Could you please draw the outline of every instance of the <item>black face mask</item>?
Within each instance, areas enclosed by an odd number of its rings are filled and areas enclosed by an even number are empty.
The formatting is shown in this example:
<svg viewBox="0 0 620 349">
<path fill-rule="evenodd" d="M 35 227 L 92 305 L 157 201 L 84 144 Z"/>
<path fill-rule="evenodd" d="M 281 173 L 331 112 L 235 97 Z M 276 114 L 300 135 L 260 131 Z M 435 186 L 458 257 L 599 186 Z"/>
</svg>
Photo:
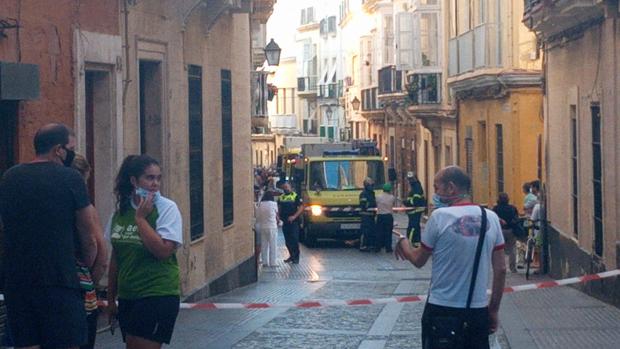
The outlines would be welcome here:
<svg viewBox="0 0 620 349">
<path fill-rule="evenodd" d="M 63 148 L 66 152 L 66 157 L 63 161 L 63 165 L 67 167 L 70 167 L 75 157 L 75 151 L 68 149 L 64 146 L 63 147 Z"/>
</svg>

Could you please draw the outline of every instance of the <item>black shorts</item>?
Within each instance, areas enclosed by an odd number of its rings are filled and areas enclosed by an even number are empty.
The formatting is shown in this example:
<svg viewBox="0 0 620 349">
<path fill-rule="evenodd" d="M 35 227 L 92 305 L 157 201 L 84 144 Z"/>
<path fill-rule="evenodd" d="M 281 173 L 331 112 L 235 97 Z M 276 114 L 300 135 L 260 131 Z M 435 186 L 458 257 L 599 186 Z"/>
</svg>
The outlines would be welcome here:
<svg viewBox="0 0 620 349">
<path fill-rule="evenodd" d="M 86 313 L 84 307 L 84 299 L 80 289 L 75 289 L 59 287 L 38 287 L 31 286 L 22 288 L 8 288 L 4 290 L 10 337 L 12 344 L 16 347 L 23 347 L 39 345 L 43 347 L 58 348 L 81 346 L 87 342 L 87 328 Z"/>
<path fill-rule="evenodd" d="M 159 343 L 164 343 L 169 344 L 171 339 L 175 323 L 179 310 L 180 304 L 180 300 L 179 296 L 156 296 L 130 300 L 124 299 L 118 299 L 118 316 L 119 326 L 122 332 L 124 342 L 126 335 L 130 335 L 142 338 Z"/>
</svg>

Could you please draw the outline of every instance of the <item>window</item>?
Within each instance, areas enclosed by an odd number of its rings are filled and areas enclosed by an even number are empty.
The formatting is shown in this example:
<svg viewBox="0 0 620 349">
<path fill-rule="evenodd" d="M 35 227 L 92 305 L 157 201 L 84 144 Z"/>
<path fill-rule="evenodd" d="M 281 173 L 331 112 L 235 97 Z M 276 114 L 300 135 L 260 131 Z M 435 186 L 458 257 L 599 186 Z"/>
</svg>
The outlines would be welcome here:
<svg viewBox="0 0 620 349">
<path fill-rule="evenodd" d="M 328 17 L 328 32 L 334 34 L 336 33 L 336 16 L 332 16 Z"/>
<path fill-rule="evenodd" d="M 252 72 L 252 106 L 253 104 L 252 115 L 254 117 L 265 117 L 268 115 L 267 106 L 268 96 L 267 75 L 263 72 Z"/>
<path fill-rule="evenodd" d="M 578 184 L 579 180 L 578 173 L 578 163 L 579 159 L 578 154 L 578 131 L 577 124 L 576 105 L 571 105 L 570 108 L 571 133 L 572 177 L 572 203 L 573 225 L 573 234 L 577 239 L 579 235 L 579 201 Z"/>
<path fill-rule="evenodd" d="M 328 20 L 325 18 L 320 21 L 320 34 L 323 35 L 327 35 L 328 31 Z"/>
<path fill-rule="evenodd" d="M 161 161 L 162 157 L 162 77 L 160 61 L 147 61 L 141 60 L 139 63 L 139 82 L 140 124 L 140 142 L 142 154 L 148 154 Z"/>
<path fill-rule="evenodd" d="M 223 171 L 222 175 L 223 191 L 222 189 L 223 217 L 223 223 L 224 227 L 231 225 L 234 219 L 234 213 L 233 160 L 232 105 L 232 83 L 230 70 L 221 70 L 221 96 L 222 118 L 222 167 Z"/>
<path fill-rule="evenodd" d="M 479 142 L 479 148 L 478 150 L 481 162 L 486 162 L 487 160 L 487 135 L 486 122 L 479 122 L 478 125 L 479 130 L 478 134 Z"/>
<path fill-rule="evenodd" d="M 316 161 L 310 163 L 310 183 L 312 187 L 317 187 L 324 191 L 337 190 L 359 190 L 363 189 L 363 182 L 365 178 L 369 177 L 374 180 L 374 189 L 380 189 L 383 185 L 385 180 L 384 175 L 384 165 L 382 161 L 364 161 L 342 160 L 334 160 L 332 161 Z"/>
<path fill-rule="evenodd" d="M 602 160 L 601 127 L 601 121 L 600 108 L 597 104 L 591 107 L 592 127 L 592 150 L 593 154 L 592 158 L 593 170 L 593 182 L 594 214 L 594 250 L 597 255 L 602 256 L 603 254 L 603 235 L 604 231 L 603 218 L 603 205 Z"/>
<path fill-rule="evenodd" d="M 439 66 L 438 57 L 438 47 L 439 43 L 438 32 L 438 18 L 436 13 L 423 13 L 420 18 L 420 56 L 419 61 L 423 67 L 435 66 Z"/>
<path fill-rule="evenodd" d="M 365 111 L 372 110 L 376 110 L 377 108 L 377 98 L 376 100 L 377 92 L 377 88 L 370 88 L 361 91 L 362 99 L 362 110 Z"/>
<path fill-rule="evenodd" d="M 384 35 L 383 54 L 383 61 L 384 65 L 393 64 L 394 56 L 394 27 L 393 18 L 391 15 L 383 16 L 383 31 Z"/>
<path fill-rule="evenodd" d="M 472 136 L 473 132 L 471 125 L 466 127 L 465 149 L 465 153 L 466 169 L 467 173 L 470 177 L 470 179 L 473 175 L 473 140 Z"/>
<path fill-rule="evenodd" d="M 414 14 L 409 12 L 401 12 L 396 15 L 396 64 L 399 70 L 412 70 L 414 66 L 414 48 L 415 44 L 414 41 L 418 37 L 417 33 L 414 35 Z"/>
<path fill-rule="evenodd" d="M 455 8 L 457 15 L 457 27 L 456 27 L 458 35 L 462 34 L 472 29 L 471 20 L 471 8 L 470 10 L 472 0 L 456 0 L 456 8 Z"/>
<path fill-rule="evenodd" d="M 503 126 L 500 124 L 496 124 L 496 152 L 497 158 L 496 162 L 497 182 L 497 192 L 499 193 L 504 192 L 504 160 L 503 137 Z"/>
<path fill-rule="evenodd" d="M 441 102 L 440 88 L 441 78 L 441 74 L 413 74 L 408 77 L 409 82 L 408 89 L 409 98 L 413 104 L 435 104 Z"/>
<path fill-rule="evenodd" d="M 202 237 L 204 233 L 204 198 L 203 194 L 204 190 L 203 165 L 203 146 L 202 81 L 202 70 L 200 66 L 189 65 L 188 70 L 188 115 L 189 119 L 188 123 L 189 131 L 189 177 L 190 199 L 190 236 L 192 240 Z"/>
<path fill-rule="evenodd" d="M 314 9 L 311 7 L 307 8 L 305 8 L 301 10 L 301 19 L 300 24 L 303 25 L 309 24 L 315 22 L 314 15 Z"/>
</svg>

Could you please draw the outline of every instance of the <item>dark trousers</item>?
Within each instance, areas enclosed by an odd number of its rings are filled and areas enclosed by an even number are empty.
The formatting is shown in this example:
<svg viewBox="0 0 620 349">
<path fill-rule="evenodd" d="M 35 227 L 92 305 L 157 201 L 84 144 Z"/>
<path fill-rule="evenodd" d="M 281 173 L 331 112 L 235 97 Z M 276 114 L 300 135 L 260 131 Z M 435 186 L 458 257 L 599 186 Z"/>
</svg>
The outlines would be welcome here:
<svg viewBox="0 0 620 349">
<path fill-rule="evenodd" d="M 82 345 L 79 349 L 90 349 L 94 348 L 96 338 L 97 330 L 97 322 L 99 313 L 99 309 L 96 310 L 87 315 L 88 331 L 88 342 L 86 345 Z"/>
<path fill-rule="evenodd" d="M 422 215 L 422 211 L 418 213 L 408 214 L 408 225 L 407 232 L 409 240 L 413 243 L 419 243 L 421 240 L 421 232 L 420 223 Z"/>
<path fill-rule="evenodd" d="M 377 230 L 378 234 L 377 244 L 376 248 L 380 248 L 384 247 L 387 251 L 392 250 L 392 233 L 394 221 L 392 214 L 377 214 Z"/>
<path fill-rule="evenodd" d="M 375 236 L 376 232 L 375 215 L 361 215 L 361 225 L 362 241 L 359 248 L 374 248 L 376 244 L 376 238 Z"/>
<path fill-rule="evenodd" d="M 299 243 L 299 226 L 296 222 L 292 223 L 284 223 L 282 228 L 285 240 L 285 243 L 289 253 L 289 257 L 294 261 L 299 261 L 300 256 Z"/>
<path fill-rule="evenodd" d="M 429 340 L 429 336 L 431 329 L 432 317 L 446 317 L 459 316 L 467 320 L 468 325 L 468 329 L 465 333 L 464 340 L 464 349 L 489 349 L 489 317 L 488 308 L 470 308 L 470 309 L 446 307 L 427 303 L 422 316 L 422 349 L 434 349 Z"/>
</svg>

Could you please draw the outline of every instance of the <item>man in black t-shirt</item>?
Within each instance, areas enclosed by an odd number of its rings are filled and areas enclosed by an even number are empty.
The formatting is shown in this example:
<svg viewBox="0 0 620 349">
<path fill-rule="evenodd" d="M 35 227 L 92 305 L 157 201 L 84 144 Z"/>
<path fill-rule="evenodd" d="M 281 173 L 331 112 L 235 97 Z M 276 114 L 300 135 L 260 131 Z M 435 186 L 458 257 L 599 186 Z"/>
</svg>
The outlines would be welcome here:
<svg viewBox="0 0 620 349">
<path fill-rule="evenodd" d="M 39 129 L 34 139 L 36 158 L 32 162 L 14 166 L 5 173 L 0 184 L 0 215 L 4 224 L 3 254 L 4 258 L 3 269 L 4 292 L 7 309 L 9 331 L 16 347 L 38 346 L 60 348 L 75 348 L 86 343 L 87 329 L 84 303 L 76 271 L 77 258 L 87 266 L 94 267 L 97 250 L 95 236 L 102 233 L 95 210 L 89 199 L 84 181 L 76 170 L 68 168 L 74 156 L 75 138 L 70 129 L 61 124 L 50 124 Z"/>
</svg>

